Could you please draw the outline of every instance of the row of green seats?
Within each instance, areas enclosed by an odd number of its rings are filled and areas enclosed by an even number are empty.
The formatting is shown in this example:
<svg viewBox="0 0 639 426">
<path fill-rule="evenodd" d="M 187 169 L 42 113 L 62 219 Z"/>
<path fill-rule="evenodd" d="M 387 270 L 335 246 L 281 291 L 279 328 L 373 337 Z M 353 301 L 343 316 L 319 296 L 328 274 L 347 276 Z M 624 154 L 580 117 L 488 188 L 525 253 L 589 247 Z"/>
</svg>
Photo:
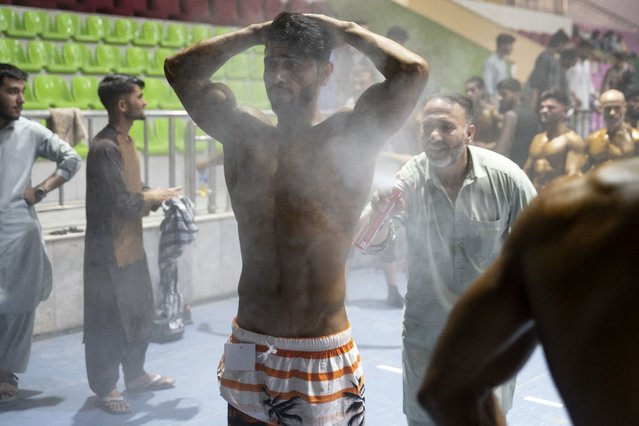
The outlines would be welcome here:
<svg viewBox="0 0 639 426">
<path fill-rule="evenodd" d="M 132 74 L 138 75 L 143 74 L 150 76 L 164 76 L 163 64 L 166 57 L 173 54 L 174 50 L 163 48 L 158 48 L 153 52 L 141 47 L 129 47 L 125 52 L 116 46 L 101 44 L 97 45 L 94 52 L 88 45 L 70 42 L 59 47 L 51 42 L 39 40 L 32 40 L 28 42 L 25 50 L 20 40 L 9 38 L 0 38 L 0 61 L 13 64 L 27 72 L 35 72 L 43 70 L 53 73 L 64 73 L 71 74 L 78 72 L 85 74 L 109 74 L 113 72 Z"/>
<path fill-rule="evenodd" d="M 102 44 L 97 45 L 94 52 L 88 45 L 71 42 L 58 46 L 52 42 L 39 40 L 30 40 L 27 44 L 25 50 L 21 41 L 17 39 L 7 38 L 0 38 L 0 62 L 11 63 L 28 72 L 35 72 L 43 70 L 52 73 L 73 74 L 77 72 L 85 74 L 108 74 L 114 72 L 136 75 L 159 76 L 164 76 L 163 64 L 166 57 L 173 54 L 174 50 L 163 48 L 156 48 L 154 52 L 146 48 L 134 46 L 123 49 L 117 46 Z M 251 52 L 235 56 L 224 65 L 218 76 L 230 79 L 241 80 L 252 79 L 261 81 L 264 67 L 262 57 Z"/>
<path fill-rule="evenodd" d="M 21 14 L 14 9 L 3 6 L 0 10 L 0 31 L 11 37 L 20 38 L 34 38 L 39 37 L 49 40 L 74 40 L 80 42 L 98 42 L 102 41 L 112 44 L 127 44 L 131 43 L 141 46 L 160 46 L 170 48 L 180 48 L 212 36 L 214 31 L 212 26 L 200 24 L 196 25 L 189 25 L 177 22 L 167 22 L 152 20 L 143 21 L 129 18 L 113 18 L 97 15 L 89 15 L 85 17 L 81 15 L 63 12 L 52 14 L 45 11 L 32 9 L 26 10 Z"/>
<path fill-rule="evenodd" d="M 28 110 L 39 110 L 53 108 L 73 107 L 83 109 L 104 109 L 97 93 L 100 78 L 89 76 L 73 76 L 69 85 L 63 76 L 39 74 L 35 76 L 32 83 L 33 89 L 28 82 L 25 86 L 25 101 L 24 108 Z M 144 94 L 148 109 L 179 110 L 183 109 L 181 103 L 172 89 L 164 79 L 156 78 L 149 78 L 145 80 Z"/>
</svg>

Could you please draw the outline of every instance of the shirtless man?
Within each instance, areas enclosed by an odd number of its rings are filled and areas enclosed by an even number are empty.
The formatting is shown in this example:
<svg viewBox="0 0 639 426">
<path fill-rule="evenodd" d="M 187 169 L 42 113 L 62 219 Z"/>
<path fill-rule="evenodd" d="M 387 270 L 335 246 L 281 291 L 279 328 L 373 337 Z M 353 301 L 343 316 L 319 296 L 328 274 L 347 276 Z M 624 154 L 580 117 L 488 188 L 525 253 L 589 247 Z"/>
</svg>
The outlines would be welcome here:
<svg viewBox="0 0 639 426">
<path fill-rule="evenodd" d="M 635 425 L 639 416 L 637 397 L 639 393 L 639 314 L 637 310 L 639 265 L 636 255 L 639 251 L 639 157 L 609 164 L 583 177 L 563 180 L 548 187 L 527 209 L 515 225 L 500 257 L 459 300 L 439 341 L 418 398 L 440 425 L 504 425 L 505 421 L 490 390 L 517 372 L 525 363 L 537 342 L 541 342 L 553 378 L 573 423 L 577 425 Z"/>
<path fill-rule="evenodd" d="M 600 97 L 600 106 L 602 111 L 605 127 L 590 134 L 587 139 L 587 153 L 588 161 L 586 165 L 587 169 L 594 167 L 606 162 L 639 155 L 639 130 L 633 128 L 628 124 L 624 122 L 626 110 L 626 104 L 624 94 L 617 90 L 612 89 L 603 93 Z"/>
<path fill-rule="evenodd" d="M 483 78 L 474 75 L 465 82 L 465 93 L 473 100 L 474 110 L 475 136 L 472 144 L 491 150 L 495 150 L 500 134 L 503 118 L 497 109 L 488 99 L 485 91 Z"/>
<path fill-rule="evenodd" d="M 543 92 L 540 99 L 539 116 L 542 127 L 545 131 L 536 135 L 532 140 L 529 151 L 529 156 L 524 166 L 524 170 L 529 176 L 538 192 L 542 190 L 547 184 L 559 177 L 567 175 L 577 175 L 581 173 L 582 166 L 585 162 L 585 144 L 582 138 L 575 132 L 567 127 L 564 120 L 569 102 L 567 95 L 557 89 Z"/>
<path fill-rule="evenodd" d="M 239 305 L 232 336 L 219 372 L 221 394 L 229 403 L 229 423 L 245 421 L 272 422 L 290 416 L 305 423 L 340 424 L 363 419 L 363 377 L 357 349 L 352 340 L 345 308 L 345 264 L 359 215 L 369 193 L 377 154 L 386 139 L 399 129 L 416 104 L 426 84 L 429 66 L 423 59 L 394 42 L 354 24 L 319 15 L 303 15 L 285 12 L 270 22 L 252 25 L 232 33 L 202 41 L 168 58 L 165 67 L 167 78 L 196 124 L 223 144 L 225 176 L 238 226 L 243 266 L 238 287 Z M 386 79 L 366 90 L 351 110 L 341 111 L 323 121 L 316 104 L 320 87 L 328 81 L 333 67 L 329 60 L 332 46 L 345 42 L 366 54 Z M 276 126 L 256 109 L 238 105 L 228 86 L 209 79 L 230 58 L 257 44 L 265 44 L 264 82 L 277 121 Z M 237 354 L 249 351 L 247 364 Z"/>
</svg>

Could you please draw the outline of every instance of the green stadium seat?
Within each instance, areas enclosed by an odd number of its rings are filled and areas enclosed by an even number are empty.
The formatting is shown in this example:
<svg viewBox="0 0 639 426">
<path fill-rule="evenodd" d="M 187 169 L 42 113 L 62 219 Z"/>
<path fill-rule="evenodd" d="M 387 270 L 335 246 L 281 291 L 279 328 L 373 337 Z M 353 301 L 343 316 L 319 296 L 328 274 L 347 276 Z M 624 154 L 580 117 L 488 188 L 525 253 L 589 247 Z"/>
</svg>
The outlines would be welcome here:
<svg viewBox="0 0 639 426">
<path fill-rule="evenodd" d="M 145 89 L 144 87 L 145 99 L 148 104 L 148 108 L 157 109 L 183 110 L 183 107 L 176 94 L 166 81 L 165 79 L 155 78 L 147 78 L 145 81 Z"/>
<path fill-rule="evenodd" d="M 144 87 L 145 99 L 148 103 L 147 107 L 154 109 L 180 110 L 184 109 L 176 94 L 165 79 L 153 78 L 147 78 L 145 81 L 145 89 Z"/>
<path fill-rule="evenodd" d="M 54 40 L 68 40 L 72 38 L 77 31 L 79 19 L 78 15 L 67 13 L 59 13 L 56 15 L 48 15 L 48 19 L 46 19 L 44 29 L 41 35 L 43 39 Z"/>
<path fill-rule="evenodd" d="M 76 102 L 72 99 L 70 90 L 65 79 L 60 76 L 40 74 L 34 77 L 34 91 L 35 99 L 42 102 L 48 102 L 50 107 L 76 107 Z"/>
<path fill-rule="evenodd" d="M 85 64 L 81 67 L 84 74 L 108 74 L 113 72 L 120 63 L 120 52 L 119 47 L 101 44 L 96 46 L 94 55 L 87 46 L 77 44 L 78 48 L 82 51 L 81 55 L 83 55 L 85 59 Z"/>
<path fill-rule="evenodd" d="M 10 40 L 6 38 L 2 37 L 0 40 L 0 63 L 15 63 L 14 54 L 14 49 L 10 46 L 14 40 Z"/>
<path fill-rule="evenodd" d="M 6 51 L 5 56 L 12 58 L 11 63 L 26 72 L 36 72 L 41 70 L 41 63 L 32 63 L 20 40 L 11 38 L 4 38 L 4 43 L 7 50 Z"/>
<path fill-rule="evenodd" d="M 133 44 L 140 46 L 156 46 L 159 44 L 162 33 L 162 23 L 155 21 L 145 21 L 141 26 L 139 30 L 136 34 L 133 39 Z"/>
<path fill-rule="evenodd" d="M 172 49 L 162 48 L 157 48 L 155 52 L 150 55 L 150 59 L 147 65 L 146 74 L 150 76 L 160 76 L 164 77 L 164 61 L 168 56 L 172 55 L 174 51 Z"/>
<path fill-rule="evenodd" d="M 62 65 L 69 68 L 73 70 L 67 73 L 74 73 L 77 71 L 81 71 L 85 63 L 86 57 L 85 59 L 86 51 L 81 48 L 79 44 L 72 42 L 66 42 L 61 48 L 61 55 L 60 59 Z M 83 44 L 82 47 L 87 48 Z"/>
<path fill-rule="evenodd" d="M 104 42 L 111 44 L 127 44 L 132 41 L 137 31 L 138 23 L 134 19 L 124 18 L 117 18 L 107 32 L 104 38 Z"/>
<path fill-rule="evenodd" d="M 76 32 L 73 37 L 77 41 L 84 42 L 96 43 L 104 39 L 107 29 L 107 19 L 98 15 L 92 15 L 86 17 L 85 21 L 80 23 Z"/>
<path fill-rule="evenodd" d="M 0 8 L 0 32 L 5 33 L 9 26 L 9 23 L 5 10 L 9 11 L 8 10 L 7 8 Z"/>
<path fill-rule="evenodd" d="M 170 23 L 166 25 L 166 30 L 162 39 L 160 43 L 162 47 L 179 48 L 183 47 L 186 43 L 188 31 L 185 25 L 180 23 Z"/>
<path fill-rule="evenodd" d="M 74 58 L 69 53 L 65 54 L 65 49 L 66 45 L 62 46 L 62 52 L 53 44 L 49 42 L 45 42 L 45 46 L 48 52 L 48 62 L 43 66 L 48 72 L 56 73 L 73 74 L 81 68 L 81 58 Z"/>
<path fill-rule="evenodd" d="M 45 42 L 37 39 L 35 40 L 30 40 L 27 45 L 27 59 L 30 63 L 39 70 L 43 69 L 47 64 L 51 62 L 52 50 L 53 47 L 50 42 Z"/>
<path fill-rule="evenodd" d="M 44 23 L 48 13 L 32 10 L 25 10 L 21 16 L 14 10 L 8 9 L 9 11 L 6 16 L 8 16 L 8 27 L 6 32 L 9 36 L 19 38 L 34 38 L 42 32 L 44 28 Z"/>
<path fill-rule="evenodd" d="M 89 76 L 73 76 L 71 82 L 71 90 L 73 99 L 76 101 L 78 108 L 85 109 L 105 109 L 98 96 L 98 90 L 99 80 L 97 77 Z"/>
<path fill-rule="evenodd" d="M 25 91 L 24 96 L 25 102 L 23 106 L 24 110 L 44 110 L 49 108 L 49 103 L 45 101 L 40 101 L 35 99 L 31 85 L 32 84 L 27 81 L 25 85 Z"/>
<path fill-rule="evenodd" d="M 140 47 L 129 47 L 120 58 L 120 64 L 116 71 L 125 74 L 138 75 L 143 73 L 149 61 L 148 56 L 147 49 Z"/>
<path fill-rule="evenodd" d="M 187 36 L 187 44 L 190 45 L 202 40 L 210 38 L 213 34 L 212 26 L 206 25 L 193 25 L 190 31 Z"/>
</svg>

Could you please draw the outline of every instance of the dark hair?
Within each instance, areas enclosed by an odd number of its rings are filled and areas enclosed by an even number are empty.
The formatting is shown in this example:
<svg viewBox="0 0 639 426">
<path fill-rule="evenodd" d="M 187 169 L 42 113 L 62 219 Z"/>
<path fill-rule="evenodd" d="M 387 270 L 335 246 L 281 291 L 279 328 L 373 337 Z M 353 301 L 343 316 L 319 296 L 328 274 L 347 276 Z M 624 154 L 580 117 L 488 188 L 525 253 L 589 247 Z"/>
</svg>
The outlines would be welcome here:
<svg viewBox="0 0 639 426">
<path fill-rule="evenodd" d="M 445 94 L 436 94 L 430 97 L 426 102 L 426 105 L 433 100 L 438 99 L 450 104 L 456 104 L 460 106 L 464 111 L 465 115 L 465 123 L 468 124 L 473 123 L 474 107 L 472 99 L 468 96 L 458 93 L 447 93 Z"/>
<path fill-rule="evenodd" d="M 501 80 L 497 85 L 497 90 L 509 90 L 515 92 L 521 92 L 521 84 L 517 79 L 511 78 L 506 78 L 508 79 Z"/>
<path fill-rule="evenodd" d="M 98 87 L 98 95 L 100 100 L 107 110 L 111 110 L 121 96 L 127 95 L 133 92 L 135 86 L 139 86 L 141 89 L 144 88 L 144 81 L 141 79 L 131 75 L 123 74 L 113 74 L 104 77 Z"/>
<path fill-rule="evenodd" d="M 482 77 L 476 76 L 472 76 L 465 81 L 465 85 L 469 83 L 476 83 L 479 87 L 480 89 L 484 89 L 485 87 L 485 83 Z"/>
<path fill-rule="evenodd" d="M 15 66 L 7 63 L 0 63 L 0 85 L 4 84 L 4 78 L 7 77 L 17 80 L 21 80 L 26 81 L 28 78 L 28 74 Z"/>
<path fill-rule="evenodd" d="M 509 34 L 505 33 L 500 33 L 496 38 L 496 42 L 497 46 L 501 46 L 501 45 L 514 43 L 516 39 L 515 37 Z"/>
<path fill-rule="evenodd" d="M 570 40 L 567 34 L 561 29 L 560 29 L 551 36 L 548 43 L 548 47 L 554 48 L 559 46 L 561 44 L 568 43 Z"/>
<path fill-rule="evenodd" d="M 395 25 L 397 26 L 392 26 L 387 32 L 387 38 L 388 38 L 401 44 L 408 40 L 409 36 L 407 31 L 403 28 L 403 27 Z"/>
<path fill-rule="evenodd" d="M 282 12 L 273 20 L 267 32 L 267 44 L 271 41 L 277 41 L 286 43 L 296 54 L 314 59 L 318 62 L 324 63 L 329 61 L 333 45 L 330 34 L 325 26 L 314 20 L 307 17 L 302 14 L 293 12 Z"/>
<path fill-rule="evenodd" d="M 543 92 L 540 96 L 539 103 L 540 103 L 548 99 L 554 99 L 560 103 L 568 107 L 570 106 L 570 99 L 566 92 L 562 90 L 556 89 L 552 89 Z"/>
</svg>

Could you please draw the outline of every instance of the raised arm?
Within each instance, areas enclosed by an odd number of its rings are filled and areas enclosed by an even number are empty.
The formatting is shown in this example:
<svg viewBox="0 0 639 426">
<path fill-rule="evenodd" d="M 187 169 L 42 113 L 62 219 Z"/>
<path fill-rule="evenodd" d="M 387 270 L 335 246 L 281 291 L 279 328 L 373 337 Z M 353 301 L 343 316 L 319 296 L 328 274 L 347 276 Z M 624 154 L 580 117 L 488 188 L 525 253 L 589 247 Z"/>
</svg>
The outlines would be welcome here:
<svg viewBox="0 0 639 426">
<path fill-rule="evenodd" d="M 421 57 L 395 42 L 372 32 L 352 22 L 347 22 L 321 15 L 307 15 L 312 18 L 322 22 L 331 31 L 337 45 L 343 42 L 354 47 L 366 55 L 385 78 L 383 82 L 373 85 L 364 92 L 354 106 L 353 118 L 367 130 L 374 139 L 384 140 L 398 130 L 415 107 L 427 82 L 429 72 L 428 63 Z"/>
<path fill-rule="evenodd" d="M 238 109 L 235 97 L 227 85 L 211 81 L 211 77 L 231 58 L 258 44 L 264 44 L 266 32 L 271 23 L 267 23 L 255 24 L 231 33 L 204 40 L 178 52 L 174 55 L 166 59 L 164 67 L 166 77 L 189 114 L 200 127 L 223 143 L 233 134 L 243 127 L 254 111 Z"/>
</svg>

